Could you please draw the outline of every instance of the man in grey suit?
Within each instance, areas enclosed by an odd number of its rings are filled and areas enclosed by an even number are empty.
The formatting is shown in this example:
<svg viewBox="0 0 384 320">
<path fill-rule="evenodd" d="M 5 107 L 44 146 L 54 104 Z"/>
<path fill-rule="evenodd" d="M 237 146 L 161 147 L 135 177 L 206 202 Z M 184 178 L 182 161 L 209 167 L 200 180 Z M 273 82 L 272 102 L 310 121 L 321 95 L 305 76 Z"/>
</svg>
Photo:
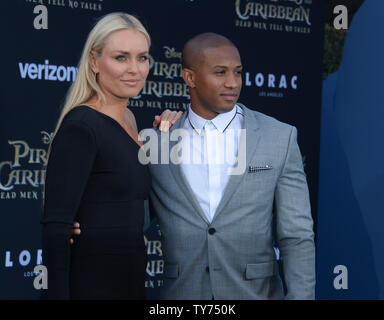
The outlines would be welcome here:
<svg viewBox="0 0 384 320">
<path fill-rule="evenodd" d="M 220 35 L 205 32 L 188 41 L 183 50 L 183 77 L 190 90 L 190 107 L 169 131 L 170 139 L 161 139 L 160 151 L 170 150 L 171 160 L 150 164 L 152 178 L 151 207 L 159 219 L 165 263 L 164 268 L 164 285 L 161 291 L 161 299 L 314 299 L 315 277 L 315 252 L 313 228 L 307 184 L 297 140 L 297 129 L 237 103 L 242 84 L 241 75 L 242 66 L 238 50 L 231 41 Z M 176 153 L 172 151 L 178 143 L 183 151 L 191 146 L 171 138 L 177 132 L 183 129 L 187 137 L 203 142 L 200 146 L 191 148 L 197 158 L 209 159 L 193 163 L 174 161 Z M 234 163 L 215 163 L 216 155 L 231 146 L 240 173 L 236 172 Z M 275 245 L 279 251 L 287 291 L 285 296 L 277 262 Z M 240 134 L 226 135 L 225 140 L 213 140 L 208 137 L 220 137 L 231 130 Z"/>
</svg>

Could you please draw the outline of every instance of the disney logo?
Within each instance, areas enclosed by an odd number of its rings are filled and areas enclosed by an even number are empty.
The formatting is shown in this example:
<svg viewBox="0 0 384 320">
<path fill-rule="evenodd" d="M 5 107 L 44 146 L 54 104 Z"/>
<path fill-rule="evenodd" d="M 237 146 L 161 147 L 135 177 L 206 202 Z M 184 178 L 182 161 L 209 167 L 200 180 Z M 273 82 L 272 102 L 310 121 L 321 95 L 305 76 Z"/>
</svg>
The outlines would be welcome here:
<svg viewBox="0 0 384 320">
<path fill-rule="evenodd" d="M 165 57 L 168 58 L 179 58 L 181 61 L 181 54 L 182 56 L 181 52 L 176 52 L 175 48 L 170 48 L 166 46 L 162 47 L 165 49 Z"/>
<path fill-rule="evenodd" d="M 49 144 L 52 141 L 53 137 L 53 133 L 49 134 L 48 132 L 42 131 L 41 132 L 42 136 L 43 134 L 42 138 L 42 142 L 45 144 Z"/>
</svg>

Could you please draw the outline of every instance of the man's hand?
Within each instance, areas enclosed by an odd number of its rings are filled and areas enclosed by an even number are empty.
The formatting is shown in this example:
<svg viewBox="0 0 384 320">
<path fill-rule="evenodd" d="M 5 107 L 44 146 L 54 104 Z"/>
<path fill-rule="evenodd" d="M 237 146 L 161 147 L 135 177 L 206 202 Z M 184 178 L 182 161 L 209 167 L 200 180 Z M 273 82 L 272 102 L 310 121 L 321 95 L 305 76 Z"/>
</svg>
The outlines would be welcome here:
<svg viewBox="0 0 384 320">
<path fill-rule="evenodd" d="M 80 224 L 78 222 L 74 222 L 74 223 L 71 230 L 71 236 L 81 235 L 80 234 L 81 232 L 80 228 Z M 74 240 L 72 236 L 70 239 L 70 244 L 72 245 L 74 242 Z"/>
<path fill-rule="evenodd" d="M 163 132 L 168 132 L 168 131 L 173 124 L 180 118 L 183 113 L 182 111 L 171 111 L 167 108 L 160 116 L 156 115 L 153 123 L 153 127 L 159 127 L 159 130 Z"/>
</svg>

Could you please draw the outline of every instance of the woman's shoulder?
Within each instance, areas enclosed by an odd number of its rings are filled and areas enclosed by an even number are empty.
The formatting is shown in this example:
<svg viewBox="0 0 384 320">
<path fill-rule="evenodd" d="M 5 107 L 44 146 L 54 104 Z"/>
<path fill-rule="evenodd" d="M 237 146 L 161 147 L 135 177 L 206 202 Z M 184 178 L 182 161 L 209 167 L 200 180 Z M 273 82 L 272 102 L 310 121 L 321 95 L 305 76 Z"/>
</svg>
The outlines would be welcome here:
<svg viewBox="0 0 384 320">
<path fill-rule="evenodd" d="M 98 122 L 93 110 L 89 107 L 85 105 L 81 105 L 73 108 L 66 114 L 63 120 L 57 133 L 56 137 L 60 137 L 60 139 L 76 139 L 75 137 L 80 140 L 85 139 L 90 139 L 93 141 L 98 141 L 97 134 L 99 131 L 99 127 Z"/>
<path fill-rule="evenodd" d="M 85 105 L 80 105 L 73 108 L 68 112 L 63 120 L 63 124 L 72 123 L 76 122 L 80 125 L 82 124 L 91 128 L 97 125 L 97 116 L 95 113 L 96 111 L 92 109 L 92 108 Z"/>
</svg>

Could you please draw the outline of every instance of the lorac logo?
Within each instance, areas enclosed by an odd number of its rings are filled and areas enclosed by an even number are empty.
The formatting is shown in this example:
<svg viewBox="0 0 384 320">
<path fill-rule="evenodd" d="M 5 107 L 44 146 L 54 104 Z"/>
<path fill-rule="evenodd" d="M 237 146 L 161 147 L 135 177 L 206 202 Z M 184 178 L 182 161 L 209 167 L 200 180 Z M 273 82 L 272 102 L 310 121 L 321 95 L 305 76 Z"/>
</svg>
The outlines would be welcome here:
<svg viewBox="0 0 384 320">
<path fill-rule="evenodd" d="M 45 171 L 43 168 L 47 162 L 47 150 L 44 148 L 33 148 L 25 140 L 9 140 L 8 143 L 13 153 L 12 159 L 0 162 L 0 199 L 33 199 L 38 200 L 40 192 L 32 189 L 38 188 L 45 183 Z M 41 130 L 42 141 L 48 148 L 48 144 L 51 142 L 52 134 Z"/>
<path fill-rule="evenodd" d="M 283 98 L 286 92 L 288 91 L 292 94 L 298 90 L 298 82 L 299 78 L 298 74 L 270 73 L 265 73 L 259 72 L 255 73 L 251 72 L 245 72 L 245 87 L 256 87 L 260 89 L 259 96 L 277 98 Z"/>
<path fill-rule="evenodd" d="M 310 33 L 310 28 L 311 24 L 310 17 L 312 0 L 265 0 L 263 1 L 235 0 L 235 10 L 238 18 L 235 22 L 236 26 L 239 27 L 254 28 L 269 31 L 276 31 L 302 33 Z M 253 16 L 253 20 L 249 18 Z"/>
<path fill-rule="evenodd" d="M 17 252 L 9 250 L 5 250 L 4 262 L 3 266 L 6 268 L 25 267 L 29 267 L 35 265 L 40 265 L 42 262 L 42 249 L 37 249 L 36 251 L 29 249 L 24 249 L 22 250 L 18 250 Z M 31 271 L 24 271 L 24 277 L 33 277 L 36 275 Z"/>
</svg>

